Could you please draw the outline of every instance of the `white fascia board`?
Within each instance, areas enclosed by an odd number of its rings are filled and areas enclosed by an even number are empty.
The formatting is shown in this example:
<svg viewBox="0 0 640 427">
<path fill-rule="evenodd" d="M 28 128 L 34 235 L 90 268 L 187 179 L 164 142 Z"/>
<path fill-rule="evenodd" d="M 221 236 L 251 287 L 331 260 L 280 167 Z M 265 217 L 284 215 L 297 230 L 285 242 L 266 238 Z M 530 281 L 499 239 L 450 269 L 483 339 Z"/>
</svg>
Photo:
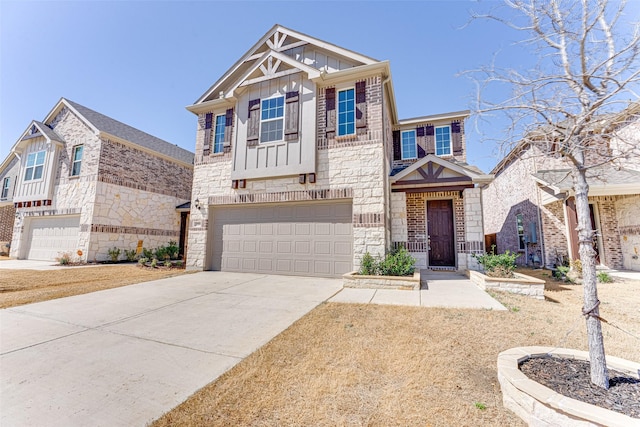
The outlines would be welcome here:
<svg viewBox="0 0 640 427">
<path fill-rule="evenodd" d="M 203 102 L 198 104 L 191 105 L 184 107 L 189 111 L 197 115 L 201 113 L 205 113 L 211 111 L 215 109 L 226 107 L 231 107 L 235 106 L 236 101 L 235 97 L 225 97 Z"/>
<path fill-rule="evenodd" d="M 589 186 L 589 196 L 604 196 L 623 195 L 640 194 L 640 183 L 630 183 L 630 184 L 598 185 L 593 185 L 593 184 Z M 573 194 L 573 189 L 571 191 Z"/>
<path fill-rule="evenodd" d="M 382 61 L 376 63 L 354 67 L 329 73 L 322 71 L 319 76 L 319 79 L 311 79 L 316 82 L 333 83 L 338 83 L 344 81 L 352 80 L 356 76 L 360 75 L 364 76 L 379 73 L 383 74 L 385 78 L 390 75 L 389 61 Z"/>
<path fill-rule="evenodd" d="M 48 143 L 53 143 L 58 146 L 62 146 L 64 145 L 61 141 L 53 139 L 47 136 L 40 125 L 33 119 L 29 124 L 25 130 L 20 136 L 16 143 L 11 148 L 10 152 L 19 157 L 18 155 L 22 154 L 24 146 L 28 145 L 30 141 L 22 139 L 27 135 L 30 130 L 32 126 L 36 126 L 40 131 L 41 136 L 45 138 Z"/>
<path fill-rule="evenodd" d="M 415 171 L 430 162 L 437 164 L 471 178 L 473 182 L 483 183 L 484 181 L 489 182 L 493 179 L 493 175 L 489 175 L 479 174 L 441 158 L 432 154 L 429 154 L 400 172 L 396 175 L 390 178 L 390 182 L 394 183 L 404 177 Z"/>
<path fill-rule="evenodd" d="M 436 121 L 458 119 L 466 119 L 470 114 L 470 110 L 464 110 L 460 111 L 426 116 L 407 119 L 403 119 L 398 121 L 398 125 L 401 126 L 417 124 L 432 121 Z"/>
</svg>

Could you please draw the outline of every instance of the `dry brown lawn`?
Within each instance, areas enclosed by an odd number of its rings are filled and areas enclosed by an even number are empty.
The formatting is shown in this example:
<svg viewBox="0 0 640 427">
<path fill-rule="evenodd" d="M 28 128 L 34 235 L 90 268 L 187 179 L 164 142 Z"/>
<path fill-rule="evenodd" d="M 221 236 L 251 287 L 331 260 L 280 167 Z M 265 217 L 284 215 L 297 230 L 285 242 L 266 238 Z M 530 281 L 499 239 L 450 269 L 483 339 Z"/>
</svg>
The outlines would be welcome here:
<svg viewBox="0 0 640 427">
<path fill-rule="evenodd" d="M 551 282 L 544 301 L 503 293 L 495 296 L 510 309 L 506 311 L 447 309 L 328 303 L 321 305 L 262 348 L 155 422 L 153 426 L 390 426 L 494 426 L 525 425 L 519 418 L 504 408 L 496 374 L 496 360 L 499 352 L 515 346 L 541 345 L 587 349 L 581 307 L 582 287 Z M 640 337 L 640 282 L 618 282 L 599 285 L 602 317 Z M 603 325 L 607 354 L 639 361 L 640 341 L 608 325 Z"/>
<path fill-rule="evenodd" d="M 175 269 L 169 270 L 140 268 L 132 264 L 124 265 L 96 266 L 69 267 L 62 269 L 41 271 L 33 270 L 0 270 L 0 308 L 6 308 L 31 303 L 87 293 L 107 289 L 184 274 L 185 270 Z"/>
</svg>

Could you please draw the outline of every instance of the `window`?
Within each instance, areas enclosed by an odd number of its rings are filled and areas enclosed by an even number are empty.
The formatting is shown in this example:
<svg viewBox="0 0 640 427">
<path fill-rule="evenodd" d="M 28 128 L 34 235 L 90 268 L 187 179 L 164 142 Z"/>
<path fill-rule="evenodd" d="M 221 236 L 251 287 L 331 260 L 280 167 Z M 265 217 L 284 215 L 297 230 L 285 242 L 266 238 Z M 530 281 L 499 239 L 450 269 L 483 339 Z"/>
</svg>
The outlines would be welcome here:
<svg viewBox="0 0 640 427">
<path fill-rule="evenodd" d="M 517 235 L 518 233 L 519 248 L 517 248 L 521 251 L 525 251 L 525 244 L 524 227 L 523 218 L 522 214 L 518 214 L 516 215 Z"/>
<path fill-rule="evenodd" d="M 355 134 L 355 89 L 351 89 L 343 90 L 338 92 L 338 136 Z"/>
<path fill-rule="evenodd" d="M 26 163 L 26 167 L 24 179 L 26 181 L 42 179 L 43 171 L 45 156 L 45 151 L 38 151 L 40 152 L 32 153 L 28 154 Z"/>
<path fill-rule="evenodd" d="M 451 155 L 451 135 L 450 126 L 444 126 L 440 127 L 435 127 L 435 141 L 436 155 L 438 156 Z"/>
<path fill-rule="evenodd" d="M 84 146 L 80 145 L 73 148 L 72 159 L 71 176 L 79 176 L 80 174 L 82 159 L 83 151 L 83 147 Z"/>
<path fill-rule="evenodd" d="M 417 158 L 416 145 L 416 130 L 411 130 L 409 131 L 403 131 L 401 134 L 401 141 L 402 159 L 413 159 Z"/>
<path fill-rule="evenodd" d="M 261 105 L 261 125 L 260 142 L 266 142 L 279 141 L 283 139 L 284 115 L 284 96 L 262 100 Z"/>
<path fill-rule="evenodd" d="M 225 131 L 226 118 L 224 114 L 216 116 L 215 127 L 214 142 L 213 153 L 219 153 L 223 152 Z"/>
<path fill-rule="evenodd" d="M 5 177 L 3 181 L 3 183 L 1 192 L 0 199 L 7 199 L 9 191 L 10 183 L 10 177 Z"/>
</svg>

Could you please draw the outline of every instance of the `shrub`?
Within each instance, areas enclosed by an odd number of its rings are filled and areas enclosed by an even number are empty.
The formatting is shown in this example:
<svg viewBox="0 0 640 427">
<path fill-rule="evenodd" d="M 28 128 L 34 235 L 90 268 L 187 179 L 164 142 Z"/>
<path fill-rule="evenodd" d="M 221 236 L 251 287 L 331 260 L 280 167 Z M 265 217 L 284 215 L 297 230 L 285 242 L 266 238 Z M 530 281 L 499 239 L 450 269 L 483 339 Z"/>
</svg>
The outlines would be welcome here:
<svg viewBox="0 0 640 427">
<path fill-rule="evenodd" d="M 124 252 L 126 259 L 131 262 L 136 260 L 136 250 L 134 249 L 129 250 L 125 249 Z"/>
<path fill-rule="evenodd" d="M 183 262 L 182 260 L 179 260 L 175 262 L 175 266 L 178 268 L 183 268 L 184 263 Z"/>
<path fill-rule="evenodd" d="M 377 262 L 369 252 L 366 252 L 361 261 L 359 272 L 360 275 L 377 275 Z"/>
<path fill-rule="evenodd" d="M 170 260 L 167 260 L 164 262 L 164 266 L 168 268 L 171 268 L 172 264 Z"/>
<path fill-rule="evenodd" d="M 604 272 L 598 272 L 597 275 L 598 282 L 603 283 L 609 283 L 613 281 L 611 277 L 608 273 Z"/>
<path fill-rule="evenodd" d="M 415 260 L 404 247 L 388 253 L 384 259 L 375 259 L 367 252 L 362 259 L 359 274 L 364 275 L 404 276 L 412 275 L 415 270 Z"/>
<path fill-rule="evenodd" d="M 152 259 L 154 255 L 152 250 L 145 248 L 144 249 L 143 247 L 142 252 L 143 257 L 148 259 L 148 260 Z"/>
<path fill-rule="evenodd" d="M 167 248 L 163 246 L 159 246 L 161 247 L 156 248 L 154 252 L 154 256 L 159 260 L 164 261 L 164 260 L 169 258 L 169 256 L 167 252 Z"/>
<path fill-rule="evenodd" d="M 166 251 L 170 259 L 174 259 L 178 258 L 179 248 L 176 241 L 169 241 L 168 245 L 166 247 Z"/>
<path fill-rule="evenodd" d="M 522 254 L 517 253 L 513 253 L 508 250 L 501 254 L 495 254 L 495 245 L 492 245 L 491 253 L 486 253 L 482 255 L 473 254 L 472 257 L 476 259 L 483 268 L 487 275 L 491 277 L 501 277 L 506 278 L 513 277 L 513 272 L 516 267 L 515 259 Z"/>
<path fill-rule="evenodd" d="M 152 258 L 151 265 L 149 265 L 153 268 L 157 268 L 157 265 L 158 261 L 155 257 L 153 260 Z"/>
<path fill-rule="evenodd" d="M 61 255 L 55 259 L 61 265 L 69 265 L 71 262 L 71 253 L 69 252 L 64 252 L 59 254 Z"/>
<path fill-rule="evenodd" d="M 554 275 L 557 279 L 561 279 L 561 280 L 566 277 L 570 269 L 570 267 L 564 266 L 558 266 L 555 272 L 554 271 Z"/>
<path fill-rule="evenodd" d="M 575 259 L 570 262 L 571 269 L 576 273 L 578 277 L 582 277 L 582 264 L 580 259 Z"/>
<path fill-rule="evenodd" d="M 110 249 L 108 249 L 108 254 L 112 262 L 117 262 L 121 252 L 122 251 L 118 248 L 114 247 Z"/>
<path fill-rule="evenodd" d="M 142 265 L 145 265 L 149 260 L 149 259 L 145 257 L 141 257 L 138 259 L 138 263 Z"/>
</svg>

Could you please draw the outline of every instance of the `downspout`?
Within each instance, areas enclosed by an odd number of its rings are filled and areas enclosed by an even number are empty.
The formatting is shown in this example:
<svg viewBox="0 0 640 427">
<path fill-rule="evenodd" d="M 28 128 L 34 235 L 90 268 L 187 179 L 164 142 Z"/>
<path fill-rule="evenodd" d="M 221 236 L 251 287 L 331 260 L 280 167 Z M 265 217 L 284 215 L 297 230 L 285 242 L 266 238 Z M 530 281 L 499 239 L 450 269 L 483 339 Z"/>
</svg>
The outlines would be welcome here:
<svg viewBox="0 0 640 427">
<path fill-rule="evenodd" d="M 385 223 L 386 232 L 385 233 L 385 240 L 387 240 L 385 247 L 385 251 L 390 251 L 392 244 L 391 215 L 391 186 L 389 180 L 389 172 L 391 169 L 391 165 L 384 162 L 385 168 L 383 171 L 383 179 L 387 201 L 386 205 L 385 214 L 386 218 Z M 382 129 L 383 147 L 386 155 L 387 148 L 384 143 L 385 138 L 386 136 L 384 127 L 386 122 L 385 118 L 386 110 L 384 91 L 385 85 L 390 81 L 391 77 L 389 74 L 382 82 L 383 97 L 382 114 Z"/>
<path fill-rule="evenodd" d="M 538 218 L 538 232 L 541 255 L 541 267 L 546 267 L 546 256 L 544 248 L 544 236 L 542 230 L 541 200 L 540 191 L 537 184 L 534 182 L 534 186 L 536 194 L 537 203 L 536 203 Z M 537 171 L 536 160 L 535 156 L 533 156 L 533 162 L 534 170 Z"/>
</svg>

